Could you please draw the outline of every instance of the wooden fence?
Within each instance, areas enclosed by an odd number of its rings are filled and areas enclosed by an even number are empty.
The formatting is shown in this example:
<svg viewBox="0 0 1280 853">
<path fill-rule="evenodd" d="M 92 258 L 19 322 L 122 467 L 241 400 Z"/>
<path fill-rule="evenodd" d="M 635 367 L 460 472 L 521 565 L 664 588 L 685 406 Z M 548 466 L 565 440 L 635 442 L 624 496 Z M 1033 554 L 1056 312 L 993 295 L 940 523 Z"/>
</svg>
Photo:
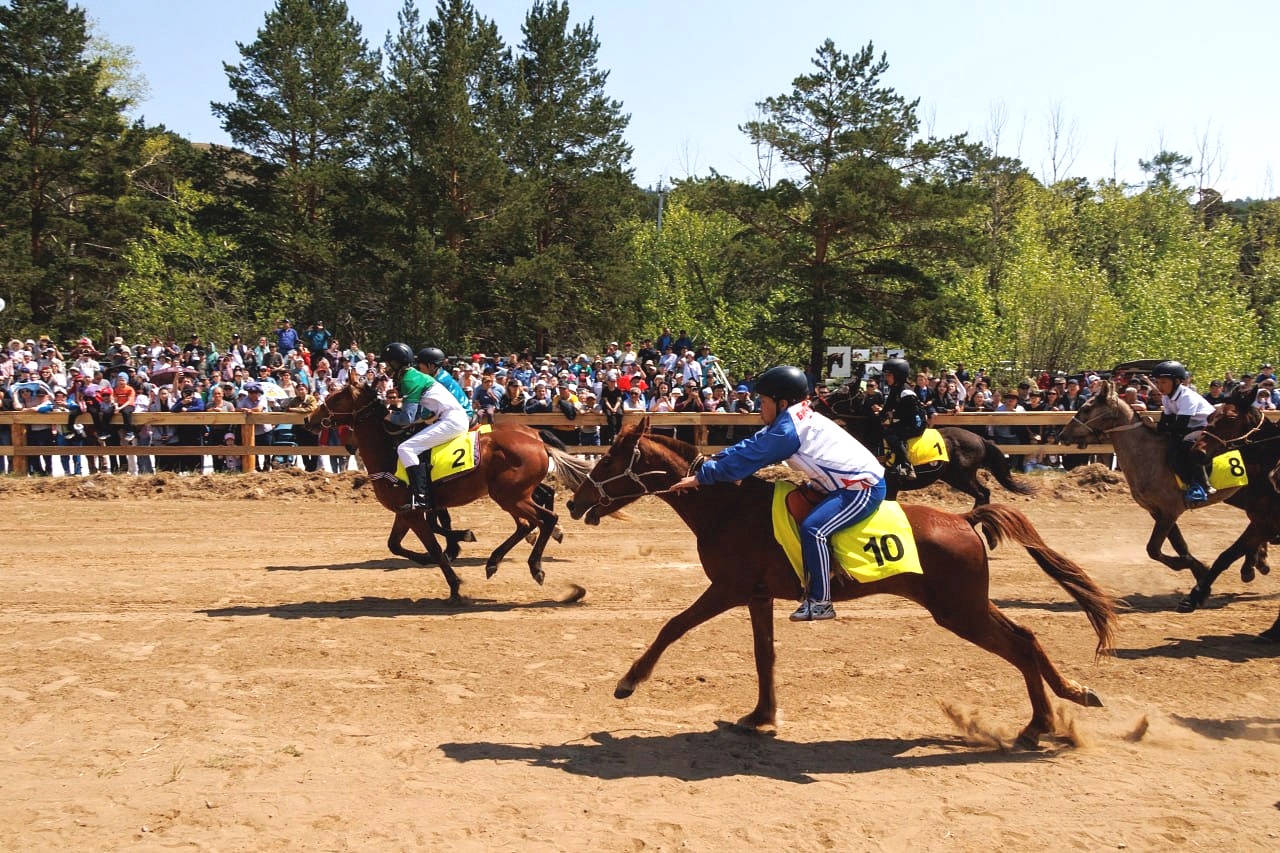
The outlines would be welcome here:
<svg viewBox="0 0 1280 853">
<path fill-rule="evenodd" d="M 302 424 L 302 413 L 189 412 L 175 413 L 140 413 L 133 415 L 134 426 L 157 425 L 180 427 L 205 426 L 239 430 L 241 441 L 235 445 L 215 444 L 195 445 L 170 444 L 141 446 L 127 445 L 101 446 L 89 440 L 83 445 L 47 446 L 29 444 L 28 430 L 34 425 L 66 426 L 66 413 L 0 412 L 0 425 L 11 424 L 12 444 L 0 446 L 0 456 L 12 456 L 14 473 L 26 474 L 31 456 L 262 456 L 281 453 L 268 445 L 257 445 L 252 427 L 259 424 Z M 756 415 L 716 413 L 650 413 L 651 423 L 659 427 L 693 427 L 694 442 L 705 452 L 712 452 L 722 445 L 708 443 L 711 427 L 745 427 L 753 431 L 762 425 Z M 986 427 L 998 424 L 1032 427 L 1060 427 L 1073 417 L 1069 412 L 1040 412 L 1032 413 L 968 413 L 936 416 L 932 425 Z M 523 423 L 532 427 L 568 430 L 605 425 L 603 414 L 583 414 L 571 421 L 560 413 L 531 415 L 498 414 L 495 423 Z M 1071 448 L 1037 444 L 1001 445 L 1005 453 L 1020 454 L 1081 452 Z M 317 456 L 349 455 L 344 446 L 289 446 L 288 455 Z M 590 455 L 604 453 L 603 447 L 568 443 L 572 452 Z M 1111 455 L 1110 444 L 1090 445 L 1089 454 Z M 634 422 L 642 417 L 640 413 L 626 413 L 624 423 Z M 90 424 L 89 415 L 80 415 L 77 422 Z M 746 432 L 734 431 L 741 437 Z"/>
</svg>

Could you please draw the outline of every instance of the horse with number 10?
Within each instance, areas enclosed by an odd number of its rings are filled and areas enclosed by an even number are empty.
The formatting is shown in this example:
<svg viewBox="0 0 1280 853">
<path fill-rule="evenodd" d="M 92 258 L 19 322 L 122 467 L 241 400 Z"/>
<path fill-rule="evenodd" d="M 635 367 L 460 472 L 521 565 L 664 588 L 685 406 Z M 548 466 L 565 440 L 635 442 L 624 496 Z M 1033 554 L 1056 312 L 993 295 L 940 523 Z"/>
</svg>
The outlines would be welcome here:
<svg viewBox="0 0 1280 853">
<path fill-rule="evenodd" d="M 486 577 L 492 577 L 502 559 L 521 538 L 537 531 L 528 563 L 532 577 L 539 585 L 545 581 L 540 559 L 559 518 L 554 511 L 554 489 L 544 481 L 550 476 L 569 489 L 575 488 L 588 471 L 591 464 L 547 443 L 539 433 L 523 425 L 502 425 L 478 436 L 476 468 L 437 484 L 433 492 L 437 509 L 464 505 L 487 495 L 516 521 L 516 530 L 491 553 L 486 563 Z M 371 383 L 352 382 L 327 397 L 304 421 L 309 430 L 337 425 L 350 427 L 359 456 L 371 478 L 376 498 L 396 515 L 388 540 L 388 550 L 421 564 L 438 564 L 450 588 L 449 603 L 461 604 L 460 579 L 453 568 L 450 555 L 440 548 L 434 533 L 440 529 L 435 518 L 422 511 L 397 512 L 407 500 L 407 487 L 395 478 L 397 459 L 394 440 L 385 429 L 386 407 Z M 411 529 L 428 549 L 425 555 L 410 550 L 400 544 Z"/>
<path fill-rule="evenodd" d="M 694 627 L 735 607 L 749 608 L 759 692 L 755 708 L 736 724 L 751 731 L 775 731 L 777 718 L 774 675 L 773 599 L 799 599 L 803 593 L 800 581 L 772 531 L 773 484 L 757 477 L 673 494 L 669 487 L 698 468 L 702 458 L 696 447 L 669 437 L 650 434 L 648 418 L 626 427 L 576 491 L 568 505 L 572 517 L 594 525 L 645 495 L 656 495 L 666 502 L 695 534 L 702 566 L 711 584 L 692 605 L 664 625 L 653 642 L 616 685 L 615 697 L 628 698 L 650 675 L 665 649 Z M 1042 735 L 1053 731 L 1053 715 L 1045 683 L 1060 697 L 1083 706 L 1102 706 L 1096 693 L 1060 674 L 1030 630 L 1013 622 L 990 601 L 988 556 L 979 529 L 991 547 L 1008 537 L 1023 546 L 1035 562 L 1082 606 L 1097 636 L 1097 653 L 1106 653 L 1111 647 L 1115 621 L 1114 604 L 1077 564 L 1047 546 L 1026 517 L 1012 507 L 987 504 L 960 515 L 918 505 L 902 505 L 914 535 L 923 573 L 902 573 L 869 583 L 855 582 L 836 569 L 831 595 L 837 602 L 880 593 L 899 595 L 924 606 L 939 625 L 1011 663 L 1022 674 L 1034 714 L 1017 739 L 1020 745 L 1034 749 Z M 821 626 L 795 629 L 822 631 Z"/>
</svg>

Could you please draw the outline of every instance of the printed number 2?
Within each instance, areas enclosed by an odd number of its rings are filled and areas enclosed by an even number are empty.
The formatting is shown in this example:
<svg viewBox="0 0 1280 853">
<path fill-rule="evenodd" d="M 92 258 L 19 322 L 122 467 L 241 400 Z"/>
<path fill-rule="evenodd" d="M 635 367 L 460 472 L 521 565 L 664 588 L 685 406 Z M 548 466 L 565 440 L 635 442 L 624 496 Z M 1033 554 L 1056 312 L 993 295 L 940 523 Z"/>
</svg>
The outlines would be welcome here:
<svg viewBox="0 0 1280 853">
<path fill-rule="evenodd" d="M 884 566 L 886 562 L 892 562 L 900 560 L 904 555 L 904 547 L 900 538 L 893 534 L 885 534 L 877 540 L 874 536 L 868 540 L 863 550 L 872 554 L 878 566 Z"/>
<path fill-rule="evenodd" d="M 459 468 L 463 467 L 466 452 L 465 448 L 459 447 L 454 452 L 454 460 L 450 468 Z"/>
</svg>

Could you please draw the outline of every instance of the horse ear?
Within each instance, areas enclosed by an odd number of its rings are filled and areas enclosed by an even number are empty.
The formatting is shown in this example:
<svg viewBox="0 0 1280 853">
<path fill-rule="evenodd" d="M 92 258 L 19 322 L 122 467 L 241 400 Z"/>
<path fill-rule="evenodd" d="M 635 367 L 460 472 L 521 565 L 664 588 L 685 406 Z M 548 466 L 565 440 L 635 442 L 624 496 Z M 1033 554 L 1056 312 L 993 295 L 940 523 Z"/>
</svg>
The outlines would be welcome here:
<svg viewBox="0 0 1280 853">
<path fill-rule="evenodd" d="M 1110 380 L 1104 380 L 1101 384 L 1101 389 L 1098 395 L 1100 400 L 1106 400 L 1111 396 L 1114 386 Z"/>
<path fill-rule="evenodd" d="M 640 420 L 640 430 L 641 434 L 649 434 L 651 422 L 650 421 L 650 416 L 646 415 Z"/>
</svg>

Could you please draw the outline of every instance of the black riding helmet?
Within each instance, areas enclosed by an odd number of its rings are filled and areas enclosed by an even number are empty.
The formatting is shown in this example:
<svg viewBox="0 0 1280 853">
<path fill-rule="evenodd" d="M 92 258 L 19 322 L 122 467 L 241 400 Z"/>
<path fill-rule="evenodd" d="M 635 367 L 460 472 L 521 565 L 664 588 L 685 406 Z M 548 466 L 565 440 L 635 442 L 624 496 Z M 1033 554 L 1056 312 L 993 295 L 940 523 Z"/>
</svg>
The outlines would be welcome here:
<svg viewBox="0 0 1280 853">
<path fill-rule="evenodd" d="M 1188 372 L 1184 365 L 1175 360 L 1167 360 L 1161 362 L 1154 367 L 1150 374 L 1153 377 L 1165 377 L 1173 379 L 1178 382 L 1185 381 L 1188 376 Z"/>
<path fill-rule="evenodd" d="M 906 359 L 895 357 L 884 361 L 882 367 L 882 373 L 886 375 L 893 375 L 897 381 L 894 383 L 900 387 L 905 384 L 911 370 L 909 362 Z"/>
<path fill-rule="evenodd" d="M 413 352 L 408 345 L 402 342 L 395 342 L 385 345 L 381 355 L 381 360 L 390 368 L 398 370 L 410 366 L 414 358 Z"/>
<path fill-rule="evenodd" d="M 791 403 L 802 401 L 808 397 L 809 389 L 807 378 L 801 369 L 788 365 L 780 365 L 767 370 L 757 378 L 755 389 L 759 394 L 777 400 L 784 399 Z"/>
<path fill-rule="evenodd" d="M 418 351 L 416 357 L 417 363 L 439 367 L 444 365 L 446 358 L 442 350 L 434 347 L 424 347 Z"/>
</svg>

